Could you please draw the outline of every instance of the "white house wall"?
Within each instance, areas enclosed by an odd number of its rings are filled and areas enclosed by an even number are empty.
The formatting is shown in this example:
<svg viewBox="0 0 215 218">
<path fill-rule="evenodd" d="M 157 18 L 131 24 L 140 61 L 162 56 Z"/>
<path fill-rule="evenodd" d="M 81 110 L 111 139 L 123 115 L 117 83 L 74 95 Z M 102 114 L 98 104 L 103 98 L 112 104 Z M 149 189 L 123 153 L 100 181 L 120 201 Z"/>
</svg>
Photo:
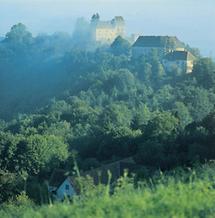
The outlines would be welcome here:
<svg viewBox="0 0 215 218">
<path fill-rule="evenodd" d="M 76 194 L 74 189 L 72 185 L 71 184 L 71 183 L 68 178 L 61 184 L 62 185 L 58 188 L 57 192 L 57 196 L 58 200 L 62 200 L 66 197 L 71 197 L 75 195 Z M 68 184 L 69 188 L 67 191 L 66 187 Z"/>
</svg>

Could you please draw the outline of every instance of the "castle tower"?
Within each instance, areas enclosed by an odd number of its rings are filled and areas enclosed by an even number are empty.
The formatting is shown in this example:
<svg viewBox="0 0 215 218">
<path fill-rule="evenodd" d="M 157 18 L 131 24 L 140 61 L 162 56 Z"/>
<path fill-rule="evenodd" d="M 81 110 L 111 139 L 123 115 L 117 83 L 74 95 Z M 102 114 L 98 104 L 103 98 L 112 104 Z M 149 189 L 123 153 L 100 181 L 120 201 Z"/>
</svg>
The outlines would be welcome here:
<svg viewBox="0 0 215 218">
<path fill-rule="evenodd" d="M 93 25 L 97 25 L 100 19 L 100 15 L 97 13 L 93 15 L 91 19 L 91 24 Z"/>
<path fill-rule="evenodd" d="M 117 16 L 111 21 L 114 23 L 118 36 L 122 36 L 122 38 L 125 34 L 125 22 L 122 16 Z"/>
<path fill-rule="evenodd" d="M 96 41 L 96 33 L 97 25 L 99 24 L 100 18 L 99 14 L 97 13 L 93 15 L 91 19 L 90 27 L 90 31 L 91 39 L 92 41 Z"/>
<path fill-rule="evenodd" d="M 125 23 L 123 17 L 119 16 L 117 16 L 113 19 L 109 21 L 101 21 L 98 13 L 97 13 L 93 15 L 91 19 L 91 32 L 92 40 L 99 43 L 104 44 L 111 44 L 118 36 L 122 36 L 122 38 L 125 34 Z"/>
</svg>

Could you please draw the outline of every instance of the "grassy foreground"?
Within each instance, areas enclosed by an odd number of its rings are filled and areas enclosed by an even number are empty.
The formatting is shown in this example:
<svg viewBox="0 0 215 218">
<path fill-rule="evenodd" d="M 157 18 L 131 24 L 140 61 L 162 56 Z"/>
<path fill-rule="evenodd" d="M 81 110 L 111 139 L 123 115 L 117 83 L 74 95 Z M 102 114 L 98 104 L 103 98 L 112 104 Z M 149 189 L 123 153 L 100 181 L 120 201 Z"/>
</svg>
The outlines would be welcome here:
<svg viewBox="0 0 215 218">
<path fill-rule="evenodd" d="M 16 201 L 2 206 L 0 210 L 0 217 L 3 218 L 9 217 L 40 218 L 45 217 L 56 218 L 61 217 L 65 218 L 69 217 L 82 218 L 101 218 L 105 217 L 112 218 L 118 217 L 125 218 L 135 218 L 142 217 L 152 218 L 156 217 L 163 218 L 193 218 L 197 217 L 204 218 L 215 218 L 215 164 L 208 164 L 197 168 L 196 171 L 177 171 L 177 173 L 172 173 L 172 175 L 160 175 L 146 182 L 141 183 L 138 187 L 134 188 L 132 183 L 125 178 L 120 181 L 120 185 L 116 189 L 114 195 L 109 195 L 109 187 L 100 186 L 95 188 L 91 187 L 85 191 L 81 198 L 74 199 L 74 202 L 66 202 L 58 204 L 47 205 L 39 207 L 30 202 L 25 196 L 18 196 Z"/>
</svg>

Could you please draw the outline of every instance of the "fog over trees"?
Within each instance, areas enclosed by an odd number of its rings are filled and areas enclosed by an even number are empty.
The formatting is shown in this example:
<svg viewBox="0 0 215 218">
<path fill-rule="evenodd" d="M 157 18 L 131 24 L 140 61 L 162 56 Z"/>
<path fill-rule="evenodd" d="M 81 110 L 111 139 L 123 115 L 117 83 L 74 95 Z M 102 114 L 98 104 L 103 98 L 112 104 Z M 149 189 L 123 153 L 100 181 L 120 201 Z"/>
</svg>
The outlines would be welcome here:
<svg viewBox="0 0 215 218">
<path fill-rule="evenodd" d="M 0 203 L 6 202 L 24 190 L 36 203 L 41 203 L 41 192 L 45 190 L 44 185 L 55 168 L 61 168 L 73 172 L 74 154 L 78 165 L 83 172 L 104 164 L 132 156 L 136 164 L 135 173 L 140 177 L 148 178 L 158 170 L 166 171 L 185 166 L 191 167 L 196 163 L 202 163 L 215 158 L 214 146 L 215 128 L 215 63 L 209 58 L 197 56 L 192 74 L 187 74 L 176 68 L 169 73 L 163 65 L 162 58 L 155 49 L 149 56 L 132 57 L 131 46 L 128 41 L 119 37 L 109 46 L 95 47 L 88 50 L 88 43 L 81 28 L 72 36 L 65 33 L 56 33 L 52 35 L 41 35 L 33 36 L 24 24 L 20 23 L 13 26 L 0 43 L 0 137 Z M 77 22 L 84 23 L 83 19 Z M 194 50 L 188 47 L 190 51 Z"/>
</svg>

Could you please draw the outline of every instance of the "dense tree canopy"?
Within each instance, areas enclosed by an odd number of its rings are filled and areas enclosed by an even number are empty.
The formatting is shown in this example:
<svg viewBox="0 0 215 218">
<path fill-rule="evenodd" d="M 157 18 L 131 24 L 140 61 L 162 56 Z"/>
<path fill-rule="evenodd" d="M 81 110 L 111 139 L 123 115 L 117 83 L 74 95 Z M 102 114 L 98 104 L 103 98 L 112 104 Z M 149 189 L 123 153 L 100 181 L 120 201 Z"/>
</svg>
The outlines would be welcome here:
<svg viewBox="0 0 215 218">
<path fill-rule="evenodd" d="M 175 72 L 166 72 L 162 64 L 162 60 L 155 50 L 148 58 L 144 56 L 137 58 L 131 57 L 129 43 L 120 37 L 113 43 L 111 48 L 77 49 L 74 39 L 66 34 L 58 33 L 51 36 L 43 35 L 33 37 L 23 24 L 16 24 L 0 43 L 0 99 L 1 103 L 0 114 L 0 175 L 1 184 L 0 189 L 0 202 L 5 200 L 22 190 L 24 179 L 35 177 L 41 182 L 47 179 L 54 168 L 62 167 L 69 170 L 73 169 L 72 155 L 75 150 L 78 154 L 77 161 L 81 169 L 87 170 L 105 163 L 127 157 L 134 156 L 139 167 L 169 169 L 177 166 L 190 165 L 196 161 L 203 161 L 215 158 L 214 146 L 215 130 L 214 118 L 215 92 L 215 64 L 211 59 L 198 57 L 192 74 L 186 74 Z M 18 181 L 12 185 L 11 181 Z M 2 192 L 7 189 L 8 193 Z"/>
</svg>

